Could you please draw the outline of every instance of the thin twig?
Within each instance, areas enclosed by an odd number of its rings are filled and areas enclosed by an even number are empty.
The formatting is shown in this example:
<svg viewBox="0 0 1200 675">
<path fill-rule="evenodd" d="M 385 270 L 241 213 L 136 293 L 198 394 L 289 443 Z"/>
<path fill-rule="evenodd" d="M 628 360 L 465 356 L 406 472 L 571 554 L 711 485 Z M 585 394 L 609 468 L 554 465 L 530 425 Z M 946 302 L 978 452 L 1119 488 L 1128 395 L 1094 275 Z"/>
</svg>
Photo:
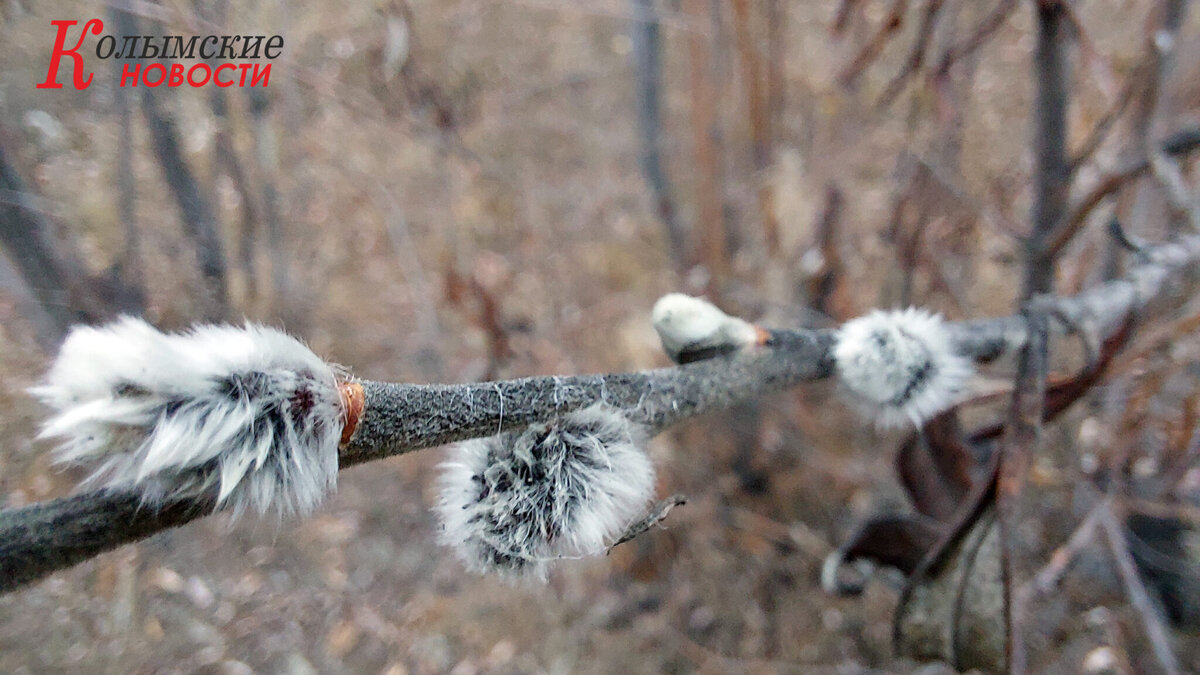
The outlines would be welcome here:
<svg viewBox="0 0 1200 675">
<path fill-rule="evenodd" d="M 909 80 L 919 72 L 924 65 L 927 54 L 931 46 L 933 32 L 937 25 L 939 13 L 943 5 L 943 0 L 927 0 L 924 9 L 918 31 L 911 48 L 909 54 L 900 70 L 885 87 L 883 92 L 875 106 L 881 109 L 890 105 L 901 92 Z"/>
<path fill-rule="evenodd" d="M 1200 229 L 1200 221 L 1179 168 L 1170 160 L 1162 155 L 1149 139 L 1149 129 L 1161 105 L 1164 83 L 1173 65 L 1177 42 L 1187 7 L 1187 0 L 1165 0 L 1162 4 L 1161 23 L 1152 30 L 1147 40 L 1147 61 L 1149 65 L 1146 81 L 1145 100 L 1146 111 L 1141 127 L 1142 134 L 1139 140 L 1150 165 L 1151 174 L 1161 187 L 1172 216 L 1170 232 L 1178 231 L 1176 223 L 1187 222 L 1193 231 Z"/>
<path fill-rule="evenodd" d="M 1027 659 L 1020 630 L 1021 622 L 1016 610 L 1020 605 L 1013 592 L 1018 577 L 1017 562 L 1020 558 L 1015 533 L 1021 522 L 1021 499 L 1026 478 L 1041 437 L 1041 427 L 1048 363 L 1048 312 L 1036 303 L 1027 313 L 1028 340 L 1020 356 L 1006 434 L 1001 444 L 997 492 L 997 502 L 1001 540 L 1001 554 L 1006 610 L 1006 626 L 1008 634 L 1008 664 L 1011 673 L 1022 673 L 1026 671 Z"/>
<path fill-rule="evenodd" d="M 676 507 L 687 503 L 687 498 L 681 494 L 676 494 L 654 504 L 645 517 L 629 525 L 621 536 L 607 548 L 608 553 L 618 546 L 629 541 L 643 534 L 666 519 L 671 511 Z"/>
<path fill-rule="evenodd" d="M 1121 90 L 1113 103 L 1091 130 L 1079 149 L 1069 162 L 1069 171 L 1074 175 L 1082 165 L 1087 162 L 1104 141 L 1116 122 L 1128 108 L 1133 99 L 1136 92 L 1142 87 L 1141 78 L 1141 68 L 1135 68 L 1127 78 Z"/>
<path fill-rule="evenodd" d="M 933 72 L 934 80 L 944 76 L 956 62 L 972 54 L 986 44 L 992 35 L 1003 26 L 1018 4 L 1016 0 L 1000 0 L 989 15 L 983 19 L 967 37 L 946 50 Z"/>
<path fill-rule="evenodd" d="M 842 71 L 837 78 L 840 85 L 844 87 L 851 87 L 862 73 L 878 56 L 891 38 L 902 26 L 907 7 L 907 0 L 892 0 L 889 12 L 875 32 L 863 46 L 855 57 Z"/>
<path fill-rule="evenodd" d="M 1170 210 L 1173 223 L 1182 222 L 1187 224 L 1191 231 L 1200 233 L 1200 216 L 1182 173 L 1176 161 L 1152 147 L 1147 147 L 1146 152 L 1150 167 L 1150 173 L 1160 187 Z"/>
<path fill-rule="evenodd" d="M 1129 160 L 1103 178 L 1070 208 L 1067 215 L 1047 241 L 1046 251 L 1049 256 L 1056 256 L 1066 246 L 1083 227 L 1092 211 L 1106 198 L 1114 193 L 1129 181 L 1140 176 L 1150 169 L 1149 161 L 1145 156 Z M 1167 137 L 1160 145 L 1163 152 L 1170 156 L 1179 157 L 1189 154 L 1200 146 L 1200 128 L 1190 126 Z"/>
<path fill-rule="evenodd" d="M 835 35 L 839 35 L 844 32 L 848 26 L 855 9 L 861 4 L 862 0 L 842 0 L 835 15 L 835 18 L 831 27 L 831 32 Z"/>
<path fill-rule="evenodd" d="M 1185 522 L 1196 529 L 1200 529 L 1200 507 L 1182 503 L 1166 503 L 1126 497 L 1122 500 L 1126 508 L 1133 513 L 1147 515 L 1159 518 L 1168 518 Z"/>
<path fill-rule="evenodd" d="M 1099 518 L 1130 601 L 1139 614 L 1156 658 L 1163 669 L 1169 675 L 1175 675 L 1181 672 L 1179 664 L 1170 644 L 1168 633 L 1157 608 L 1142 581 L 1124 535 L 1123 529 L 1117 519 L 1113 509 L 1109 508 L 1100 514 Z"/>
<path fill-rule="evenodd" d="M 1108 497 L 1094 507 L 1070 536 L 1065 543 L 1054 550 L 1051 554 L 1048 562 L 1028 580 L 1021 585 L 1015 595 L 1024 607 L 1028 607 L 1028 603 L 1038 596 L 1045 594 L 1057 587 L 1079 553 L 1094 544 L 1102 512 L 1110 507 Z"/>
</svg>

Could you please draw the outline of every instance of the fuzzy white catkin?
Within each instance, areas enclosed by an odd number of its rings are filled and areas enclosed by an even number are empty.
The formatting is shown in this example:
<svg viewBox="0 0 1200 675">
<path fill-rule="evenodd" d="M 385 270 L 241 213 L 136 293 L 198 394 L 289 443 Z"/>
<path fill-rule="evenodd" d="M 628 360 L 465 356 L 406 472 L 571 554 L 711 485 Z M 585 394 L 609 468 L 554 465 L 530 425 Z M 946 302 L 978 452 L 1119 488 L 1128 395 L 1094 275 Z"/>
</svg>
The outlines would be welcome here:
<svg viewBox="0 0 1200 675">
<path fill-rule="evenodd" d="M 451 460 L 442 465 L 441 496 L 437 509 L 442 523 L 441 541 L 452 548 L 469 569 L 481 573 L 496 573 L 511 578 L 524 577 L 545 578 L 548 562 L 560 558 L 598 555 L 642 513 L 654 491 L 654 469 L 644 450 L 645 431 L 611 406 L 596 404 L 586 409 L 563 415 L 551 422 L 456 445 Z"/>
<path fill-rule="evenodd" d="M 840 382 L 852 395 L 861 410 L 884 426 L 896 427 L 911 423 L 919 427 L 927 420 L 961 401 L 973 371 L 973 362 L 955 350 L 951 336 L 940 316 L 915 308 L 885 311 L 877 310 L 848 322 L 841 327 L 833 353 Z"/>
<path fill-rule="evenodd" d="M 311 512 L 336 485 L 342 413 L 334 369 L 297 340 L 275 329 L 258 325 L 196 327 L 186 333 L 164 334 L 140 319 L 125 317 L 104 327 L 75 327 L 66 340 L 44 383 L 30 391 L 54 410 L 40 436 L 61 439 L 55 454 L 56 462 L 87 465 L 94 469 L 87 483 L 139 490 L 150 505 L 173 496 L 196 496 L 216 486 L 219 504 L 238 516 L 245 510 L 286 514 Z"/>
<path fill-rule="evenodd" d="M 734 350 L 755 343 L 758 337 L 758 332 L 753 325 L 739 318 L 730 316 L 706 300 L 678 293 L 672 293 L 661 297 L 656 303 L 652 311 L 652 320 L 666 353 L 676 362 L 683 363 Z"/>
</svg>

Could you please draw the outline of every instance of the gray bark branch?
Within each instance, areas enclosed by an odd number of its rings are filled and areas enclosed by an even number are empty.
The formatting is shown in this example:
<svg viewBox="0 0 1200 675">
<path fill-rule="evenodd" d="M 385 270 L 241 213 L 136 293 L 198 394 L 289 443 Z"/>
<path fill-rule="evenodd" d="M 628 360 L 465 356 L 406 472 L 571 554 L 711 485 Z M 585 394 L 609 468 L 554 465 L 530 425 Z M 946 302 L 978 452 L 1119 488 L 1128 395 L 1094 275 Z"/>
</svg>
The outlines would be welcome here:
<svg viewBox="0 0 1200 675">
<path fill-rule="evenodd" d="M 725 356 L 674 367 L 631 373 L 534 378 L 456 385 L 420 385 L 362 381 L 367 403 L 356 431 L 340 452 L 341 469 L 368 461 L 541 422 L 601 400 L 624 410 L 630 418 L 656 433 L 679 421 L 835 374 L 831 353 L 836 332 L 828 330 L 772 331 L 769 344 Z M 144 505 L 138 492 L 101 490 L 0 512 L 0 592 L 7 592 L 109 550 L 213 513 L 214 496 L 170 500 L 154 508 Z M 1043 299 L 1042 308 L 1105 337 L 1116 331 L 1131 312 L 1143 313 L 1183 277 L 1200 269 L 1200 235 L 1142 250 L 1126 279 L 1107 282 L 1073 297 Z M 984 362 L 1026 345 L 1026 319 L 1020 315 L 949 323 L 958 350 Z"/>
</svg>

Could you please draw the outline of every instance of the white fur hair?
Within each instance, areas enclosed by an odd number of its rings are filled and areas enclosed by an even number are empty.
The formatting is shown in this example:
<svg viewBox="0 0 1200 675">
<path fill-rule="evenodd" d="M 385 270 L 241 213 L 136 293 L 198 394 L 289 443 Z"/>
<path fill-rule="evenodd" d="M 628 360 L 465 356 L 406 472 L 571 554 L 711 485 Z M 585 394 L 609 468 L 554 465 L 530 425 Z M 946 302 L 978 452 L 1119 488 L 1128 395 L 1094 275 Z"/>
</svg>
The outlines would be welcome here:
<svg viewBox="0 0 1200 675">
<path fill-rule="evenodd" d="M 643 449 L 646 439 L 644 428 L 629 421 L 619 409 L 598 403 L 586 409 L 563 415 L 549 423 L 457 444 L 451 460 L 442 465 L 441 496 L 437 509 L 443 524 L 441 538 L 471 570 L 480 573 L 497 573 L 510 578 L 528 577 L 545 579 L 549 560 L 600 554 L 640 515 L 654 492 L 654 469 Z"/>
<path fill-rule="evenodd" d="M 955 350 L 950 334 L 940 316 L 915 308 L 902 310 L 884 311 L 877 310 L 848 322 L 841 327 L 833 353 L 840 382 L 850 392 L 865 414 L 875 419 L 883 426 L 898 427 L 910 422 L 919 427 L 927 420 L 958 403 L 966 392 L 973 369 L 972 361 Z"/>
<path fill-rule="evenodd" d="M 193 496 L 217 486 L 217 502 L 237 515 L 250 508 L 261 514 L 273 509 L 281 515 L 311 512 L 336 485 L 342 410 L 333 368 L 297 340 L 277 330 L 259 325 L 196 327 L 186 333 L 164 334 L 138 318 L 124 317 L 104 327 L 76 327 L 67 338 L 44 383 L 30 391 L 55 410 L 39 436 L 60 438 L 55 461 L 96 467 L 87 483 L 137 488 L 151 505 L 173 496 Z"/>
<path fill-rule="evenodd" d="M 678 293 L 672 293 L 659 298 L 652 311 L 652 321 L 667 354 L 676 362 L 691 360 L 687 356 L 708 351 L 730 351 L 757 342 L 758 332 L 753 325 L 739 318 L 730 316 L 706 300 Z"/>
</svg>

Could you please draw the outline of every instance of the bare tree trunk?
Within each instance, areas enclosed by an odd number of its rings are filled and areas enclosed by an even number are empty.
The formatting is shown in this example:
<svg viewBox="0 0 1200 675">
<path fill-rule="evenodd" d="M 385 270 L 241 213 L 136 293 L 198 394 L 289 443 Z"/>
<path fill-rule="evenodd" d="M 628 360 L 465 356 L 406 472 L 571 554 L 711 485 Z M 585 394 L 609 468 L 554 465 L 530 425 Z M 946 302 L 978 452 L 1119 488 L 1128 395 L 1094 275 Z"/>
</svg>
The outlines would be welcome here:
<svg viewBox="0 0 1200 675">
<path fill-rule="evenodd" d="M 262 189 L 262 205 L 263 219 L 266 225 L 267 242 L 270 253 L 274 301 L 277 307 L 288 297 L 289 283 L 289 271 L 284 250 L 284 233 L 278 207 L 278 195 L 275 178 L 278 171 L 279 161 L 277 137 L 269 119 L 268 110 L 270 102 L 266 92 L 260 89 L 249 89 L 249 106 L 253 121 L 253 135 L 255 142 L 255 150 Z"/>
<path fill-rule="evenodd" d="M 254 298 L 257 293 L 257 277 L 254 262 L 257 216 L 254 196 L 251 192 L 249 180 L 232 142 L 229 115 L 229 99 L 225 89 L 213 88 L 210 97 L 210 103 L 217 127 L 214 142 L 215 164 L 217 169 L 227 174 L 240 195 L 240 221 L 238 227 L 238 261 L 246 288 L 246 298 Z"/>
<path fill-rule="evenodd" d="M 203 194 L 192 170 L 183 157 L 178 132 L 173 121 L 161 108 L 155 90 L 146 86 L 142 91 L 143 109 L 156 157 L 179 208 L 184 231 L 194 244 L 202 278 L 205 284 L 204 295 L 200 303 L 200 314 L 207 319 L 221 319 L 227 314 L 226 268 L 222 244 L 218 231 L 218 224 L 211 206 Z"/>
<path fill-rule="evenodd" d="M 116 280 L 121 286 L 129 291 L 128 297 L 122 299 L 120 310 L 139 314 L 145 308 L 145 280 L 139 245 L 140 239 L 136 214 L 136 190 L 133 165 L 134 149 L 133 111 L 130 91 L 124 87 L 115 87 L 113 92 L 118 125 L 117 154 L 117 213 L 125 232 L 124 249 L 122 255 L 114 269 Z M 112 9 L 109 14 L 114 23 L 119 25 L 121 10 Z M 114 60 L 114 77 L 119 79 L 123 61 Z"/>
<path fill-rule="evenodd" d="M 733 8 L 736 44 L 747 105 L 747 113 L 752 145 L 752 164 L 757 185 L 756 190 L 768 256 L 773 257 L 779 253 L 779 226 L 775 213 L 772 187 L 764 174 L 772 163 L 773 143 L 771 124 L 770 91 L 770 77 L 764 78 L 764 70 L 769 73 L 773 66 L 770 62 L 765 69 L 759 41 L 756 37 L 754 16 L 750 0 L 735 0 Z"/>
<path fill-rule="evenodd" d="M 726 267 L 726 234 L 722 205 L 722 186 L 719 157 L 716 140 L 718 116 L 715 86 L 713 80 L 713 61 L 712 36 L 699 32 L 691 32 L 687 38 L 690 64 L 689 83 L 692 102 L 691 123 L 694 156 L 698 178 L 696 190 L 697 218 L 702 244 L 702 258 L 715 282 L 724 276 Z M 709 11 L 704 0 L 684 0 L 683 9 L 697 25 L 712 25 Z"/>
<path fill-rule="evenodd" d="M 57 343 L 71 324 L 87 320 L 93 316 L 86 308 L 79 295 L 82 284 L 82 269 L 76 261 L 76 257 L 64 252 L 51 231 L 51 226 L 34 202 L 6 153 L 3 136 L 0 136 L 0 241 L 27 286 L 53 325 L 52 333 Z"/>
<path fill-rule="evenodd" d="M 50 346 L 58 344 L 63 335 L 62 326 L 58 325 L 45 306 L 41 304 L 30 287 L 3 250 L 0 250 L 0 292 L 7 294 L 13 303 L 18 315 L 24 318 L 31 326 L 38 341 L 42 344 Z"/>
<path fill-rule="evenodd" d="M 779 138 L 782 127 L 782 118 L 786 101 L 786 82 L 784 72 L 784 62 L 787 57 L 786 42 L 784 38 L 788 13 L 782 0 L 767 0 L 766 20 L 767 44 L 766 104 L 767 126 L 772 144 Z"/>
<path fill-rule="evenodd" d="M 1066 214 L 1070 183 L 1070 169 L 1066 150 L 1069 67 L 1067 50 L 1069 38 L 1070 21 L 1062 0 L 1036 0 L 1036 12 L 1038 21 L 1037 44 L 1034 62 L 1036 88 L 1034 149 L 1036 160 L 1034 183 L 1034 202 L 1031 215 L 1032 230 L 1026 242 L 1026 271 L 1021 298 L 1026 299 L 1036 294 L 1052 292 L 1055 273 L 1055 256 L 1048 243 Z"/>
<path fill-rule="evenodd" d="M 198 306 L 201 318 L 213 320 L 224 318 L 227 314 L 226 267 L 218 223 L 209 200 L 205 198 L 192 170 L 184 158 L 178 131 L 173 120 L 161 107 L 156 89 L 142 86 L 142 109 L 150 136 L 154 155 L 179 208 L 184 232 L 193 243 L 205 287 Z M 113 15 L 117 34 L 140 35 L 139 24 L 135 16 L 125 11 L 115 11 Z"/>
<path fill-rule="evenodd" d="M 255 233 L 258 218 L 256 204 L 249 180 L 233 144 L 229 111 L 229 97 L 225 88 L 211 87 L 209 98 L 216 129 L 214 136 L 214 158 L 212 174 L 212 202 L 216 204 L 216 186 L 219 175 L 223 173 L 229 177 L 240 198 L 240 221 L 238 225 L 237 260 L 245 286 L 246 299 L 254 298 L 257 291 L 257 279 L 254 265 Z M 215 26 L 222 27 L 226 24 L 228 0 L 218 0 L 210 4 L 195 0 L 194 5 L 196 12 Z"/>
<path fill-rule="evenodd" d="M 678 218 L 676 205 L 662 159 L 661 102 L 661 51 L 660 28 L 653 0 L 632 0 L 633 19 L 631 32 L 635 85 L 635 95 L 639 132 L 641 169 L 654 199 L 657 213 L 665 227 L 672 258 L 677 267 L 682 268 L 687 261 L 687 233 Z"/>
</svg>

